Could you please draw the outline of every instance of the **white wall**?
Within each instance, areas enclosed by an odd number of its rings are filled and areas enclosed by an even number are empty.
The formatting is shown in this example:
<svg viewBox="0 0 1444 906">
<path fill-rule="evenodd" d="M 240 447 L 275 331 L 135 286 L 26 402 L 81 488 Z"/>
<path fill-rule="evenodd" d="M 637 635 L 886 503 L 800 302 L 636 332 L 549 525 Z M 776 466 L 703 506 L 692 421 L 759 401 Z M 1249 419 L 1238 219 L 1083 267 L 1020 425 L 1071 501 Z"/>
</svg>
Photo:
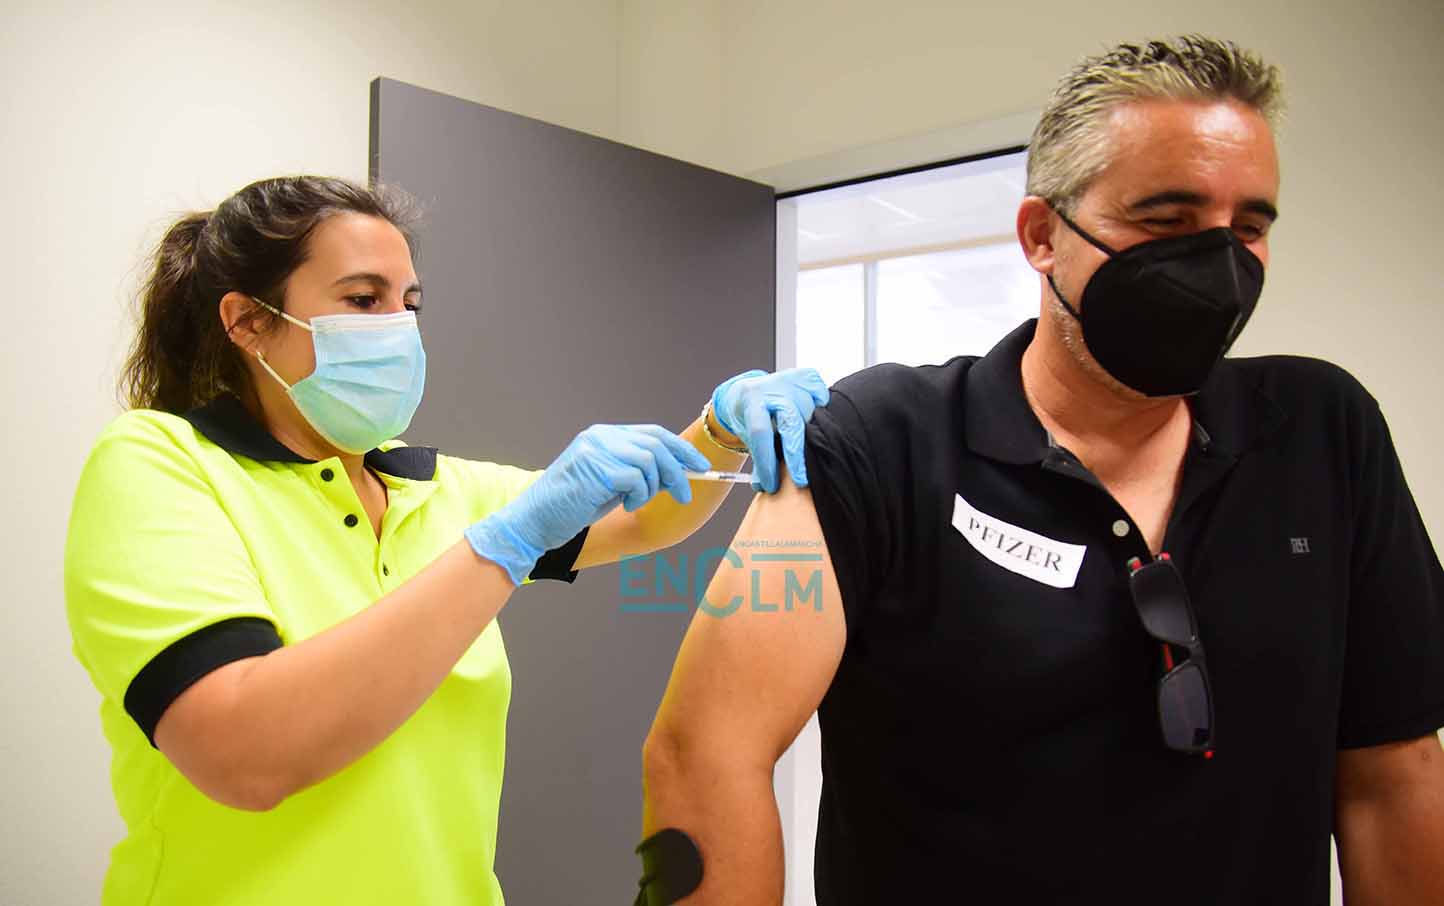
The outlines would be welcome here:
<svg viewBox="0 0 1444 906">
<path fill-rule="evenodd" d="M 729 141 L 722 115 L 722 86 L 730 74 L 724 71 L 724 47 L 722 41 L 726 4 L 717 0 L 622 0 L 620 7 L 619 90 L 619 133 L 627 143 L 657 150 L 674 157 L 727 170 L 725 156 L 718 153 Z"/>
<path fill-rule="evenodd" d="M 3 583 L 8 642 L 0 676 L 0 816 L 0 903 L 10 906 L 96 902 L 110 847 L 122 834 L 108 788 L 108 754 L 96 717 L 98 698 L 70 651 L 60 583 L 61 552 L 70 499 L 81 463 L 101 426 L 119 411 L 111 387 L 131 329 L 124 313 L 141 255 L 175 211 L 213 205 L 254 178 L 304 171 L 366 180 L 369 80 L 381 74 L 603 135 L 613 135 L 617 118 L 617 5 L 613 2 L 427 0 L 360 4 L 299 0 L 218 4 L 201 0 L 138 4 L 9 3 L 0 14 L 0 99 L 5 210 L 0 225 L 7 318 L 3 381 L 6 444 L 14 457 L 6 482 Z"/>
<path fill-rule="evenodd" d="M 1243 352 L 1284 351 L 1323 355 L 1352 368 L 1381 399 L 1434 538 L 1444 537 L 1444 482 L 1429 456 L 1444 440 L 1433 398 L 1442 374 L 1435 346 L 1444 332 L 1437 266 L 1444 64 L 1431 46 L 1444 31 L 1444 9 L 1434 0 L 1276 2 L 1160 0 L 1146 8 L 1121 0 L 1019 4 L 857 0 L 614 0 L 426 0 L 356 4 L 302 0 L 226 4 L 157 2 L 127 10 L 10 1 L 0 24 L 1 171 L 7 176 L 0 233 L 9 327 L 3 381 L 10 466 L 3 533 L 5 597 L 11 640 L 0 674 L 0 808 L 8 830 L 0 844 L 0 904 L 94 902 L 108 849 L 118 838 L 93 690 L 70 654 L 59 581 L 64 526 L 77 471 L 100 426 L 117 412 L 112 385 L 130 328 L 123 314 L 143 251 L 172 212 L 213 204 L 251 179 L 297 170 L 365 178 L 368 81 L 383 74 L 745 175 L 791 161 L 1038 107 L 1057 76 L 1077 55 L 1119 39 L 1195 28 L 1226 35 L 1259 49 L 1285 68 L 1294 113 L 1283 146 L 1283 209 L 1264 306 L 1240 346 Z"/>
</svg>

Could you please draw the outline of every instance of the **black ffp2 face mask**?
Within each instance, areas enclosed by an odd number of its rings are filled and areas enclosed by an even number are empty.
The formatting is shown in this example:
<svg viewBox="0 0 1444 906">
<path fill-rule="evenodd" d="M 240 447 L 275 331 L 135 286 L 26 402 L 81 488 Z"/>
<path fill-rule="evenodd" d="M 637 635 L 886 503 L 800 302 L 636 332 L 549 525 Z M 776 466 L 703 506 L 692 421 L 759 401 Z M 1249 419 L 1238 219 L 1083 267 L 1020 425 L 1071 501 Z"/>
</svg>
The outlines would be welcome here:
<svg viewBox="0 0 1444 906">
<path fill-rule="evenodd" d="M 1058 212 L 1063 221 L 1080 236 L 1109 256 L 1087 282 L 1077 310 L 1062 296 L 1050 273 L 1047 280 L 1066 310 L 1081 323 L 1083 338 L 1091 354 L 1112 377 L 1151 398 L 1195 394 L 1235 341 L 1255 310 L 1264 282 L 1264 265 L 1229 228 L 1221 227 L 1190 234 L 1147 241 L 1116 253 Z"/>
</svg>

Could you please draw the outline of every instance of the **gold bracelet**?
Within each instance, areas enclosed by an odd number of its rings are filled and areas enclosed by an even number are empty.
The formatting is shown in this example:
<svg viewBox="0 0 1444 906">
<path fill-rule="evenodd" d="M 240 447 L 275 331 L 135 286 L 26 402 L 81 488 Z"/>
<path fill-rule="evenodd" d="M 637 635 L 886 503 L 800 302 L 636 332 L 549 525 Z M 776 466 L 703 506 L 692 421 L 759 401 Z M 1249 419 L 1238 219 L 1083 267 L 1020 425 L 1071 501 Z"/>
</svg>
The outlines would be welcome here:
<svg viewBox="0 0 1444 906">
<path fill-rule="evenodd" d="M 745 445 L 739 448 L 722 443 L 711 431 L 708 425 L 708 417 L 712 410 L 712 404 L 710 398 L 702 409 L 701 416 L 703 431 L 707 438 L 716 446 L 726 451 L 745 455 L 749 454 L 749 450 Z"/>
</svg>

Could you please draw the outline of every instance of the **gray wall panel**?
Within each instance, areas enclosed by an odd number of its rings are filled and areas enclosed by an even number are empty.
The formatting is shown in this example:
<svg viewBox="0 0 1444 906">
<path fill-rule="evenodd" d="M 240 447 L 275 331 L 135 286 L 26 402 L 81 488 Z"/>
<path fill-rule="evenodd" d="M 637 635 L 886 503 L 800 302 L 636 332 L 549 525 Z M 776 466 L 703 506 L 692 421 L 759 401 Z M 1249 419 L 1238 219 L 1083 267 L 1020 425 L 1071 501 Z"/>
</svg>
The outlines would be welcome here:
<svg viewBox="0 0 1444 906">
<path fill-rule="evenodd" d="M 416 194 L 428 208 L 417 265 L 426 291 L 421 324 L 429 363 L 427 394 L 406 438 L 456 455 L 541 468 L 581 429 L 594 422 L 657 422 L 677 431 L 694 418 L 716 382 L 747 367 L 773 368 L 775 203 L 769 187 L 566 129 L 384 78 L 372 85 L 372 175 Z M 640 830 L 640 749 L 690 615 L 622 614 L 617 566 L 584 571 L 573 586 L 542 582 L 519 591 L 500 617 L 515 679 L 496 870 L 512 904 L 630 903 L 639 867 L 631 852 Z M 728 543 L 751 495 L 739 487 L 711 523 L 670 554 L 690 557 Z"/>
</svg>

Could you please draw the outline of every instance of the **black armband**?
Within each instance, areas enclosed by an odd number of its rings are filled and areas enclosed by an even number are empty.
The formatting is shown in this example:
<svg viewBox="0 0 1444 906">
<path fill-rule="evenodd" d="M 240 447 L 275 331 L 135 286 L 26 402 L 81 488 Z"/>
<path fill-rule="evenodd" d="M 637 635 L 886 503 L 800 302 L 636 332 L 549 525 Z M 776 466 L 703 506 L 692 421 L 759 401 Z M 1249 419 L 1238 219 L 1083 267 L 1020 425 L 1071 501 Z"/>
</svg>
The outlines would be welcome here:
<svg viewBox="0 0 1444 906">
<path fill-rule="evenodd" d="M 681 830 L 669 828 L 658 832 L 640 843 L 634 851 L 641 856 L 643 868 L 638 894 L 633 906 L 668 906 L 689 895 L 700 886 L 704 874 L 700 852 L 689 836 Z"/>
</svg>

